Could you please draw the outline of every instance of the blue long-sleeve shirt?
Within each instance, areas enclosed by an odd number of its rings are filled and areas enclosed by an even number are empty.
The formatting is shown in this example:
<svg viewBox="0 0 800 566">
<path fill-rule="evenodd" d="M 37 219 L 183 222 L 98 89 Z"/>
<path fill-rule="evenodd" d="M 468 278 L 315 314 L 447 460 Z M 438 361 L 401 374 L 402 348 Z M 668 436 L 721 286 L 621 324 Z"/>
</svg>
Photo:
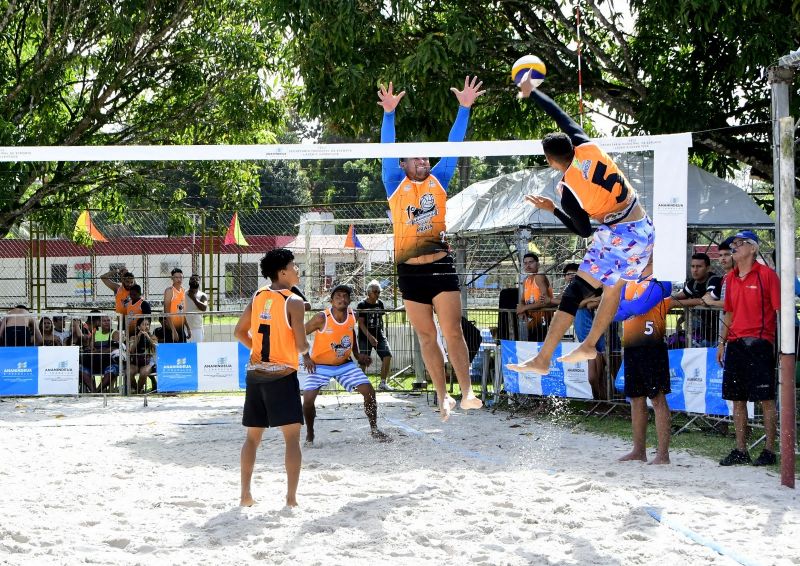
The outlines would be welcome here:
<svg viewBox="0 0 800 566">
<path fill-rule="evenodd" d="M 614 322 L 621 322 L 628 319 L 645 313 L 649 311 L 664 299 L 670 297 L 672 292 L 672 282 L 662 282 L 655 279 L 652 279 L 646 291 L 640 296 L 635 299 L 629 300 L 623 298 L 620 303 Z"/>
<path fill-rule="evenodd" d="M 382 176 L 387 198 L 391 197 L 406 175 L 400 166 L 400 158 L 383 158 L 382 163 Z M 442 157 L 436 165 L 432 168 L 431 173 L 440 183 L 442 187 L 446 190 L 455 172 L 458 162 L 458 157 Z M 460 106 L 455 120 L 448 137 L 449 142 L 461 142 L 465 138 L 471 109 Z M 394 143 L 396 138 L 395 129 L 395 112 L 384 112 L 381 133 L 381 143 Z"/>
</svg>

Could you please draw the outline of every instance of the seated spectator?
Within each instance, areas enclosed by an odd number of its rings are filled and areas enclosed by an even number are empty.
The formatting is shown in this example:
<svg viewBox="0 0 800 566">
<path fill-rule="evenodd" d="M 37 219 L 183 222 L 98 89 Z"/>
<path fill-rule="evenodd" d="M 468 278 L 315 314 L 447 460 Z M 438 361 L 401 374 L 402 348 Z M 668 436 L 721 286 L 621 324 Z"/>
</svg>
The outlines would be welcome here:
<svg viewBox="0 0 800 566">
<path fill-rule="evenodd" d="M 53 322 L 51 318 L 45 316 L 40 319 L 39 324 L 39 328 L 42 340 L 42 346 L 62 346 L 63 343 L 59 335 L 55 334 Z"/>
<path fill-rule="evenodd" d="M 53 334 L 59 337 L 61 341 L 62 345 L 66 345 L 68 337 L 70 336 L 70 329 L 66 325 L 66 317 L 62 315 L 54 315 L 52 319 L 53 325 Z"/>
<path fill-rule="evenodd" d="M 111 329 L 111 319 L 108 315 L 99 316 L 100 326 L 93 331 L 89 350 L 83 357 L 84 361 L 82 371 L 89 372 L 91 376 L 98 375 L 102 376 L 100 387 L 101 392 L 111 391 L 111 382 L 119 376 L 119 332 Z"/>
<path fill-rule="evenodd" d="M 154 356 L 157 339 L 150 330 L 150 318 L 139 318 L 136 322 L 135 332 L 130 336 L 128 345 L 129 357 L 129 376 L 132 392 L 137 393 L 144 393 L 148 377 L 152 380 L 152 391 L 158 390 L 155 373 L 155 360 Z M 138 373 L 138 380 L 134 379 Z"/>
<path fill-rule="evenodd" d="M 698 314 L 698 320 L 691 332 L 691 346 L 696 347 L 713 347 L 717 341 L 719 329 L 719 313 L 710 309 L 706 297 L 707 293 L 718 298 L 721 292 L 722 279 L 710 270 L 710 257 L 704 253 L 696 253 L 692 255 L 690 266 L 691 278 L 687 280 L 680 291 L 672 296 L 677 305 L 690 308 L 695 307 L 702 309 Z"/>
<path fill-rule="evenodd" d="M 21 347 L 39 345 L 42 343 L 41 336 L 39 329 L 35 323 L 35 317 L 32 316 L 26 306 L 22 305 L 18 305 L 8 311 L 5 318 L 0 321 L 0 337 L 3 341 L 3 345 L 9 347 Z"/>
<path fill-rule="evenodd" d="M 539 273 L 539 257 L 534 253 L 529 252 L 523 256 L 523 269 L 527 276 L 523 284 L 523 293 L 522 300 L 517 307 L 517 315 L 521 318 L 525 318 L 528 330 L 528 341 L 543 342 L 547 332 L 549 323 L 552 317 L 552 312 L 546 312 L 542 311 L 554 305 L 553 291 L 547 276 Z"/>
</svg>

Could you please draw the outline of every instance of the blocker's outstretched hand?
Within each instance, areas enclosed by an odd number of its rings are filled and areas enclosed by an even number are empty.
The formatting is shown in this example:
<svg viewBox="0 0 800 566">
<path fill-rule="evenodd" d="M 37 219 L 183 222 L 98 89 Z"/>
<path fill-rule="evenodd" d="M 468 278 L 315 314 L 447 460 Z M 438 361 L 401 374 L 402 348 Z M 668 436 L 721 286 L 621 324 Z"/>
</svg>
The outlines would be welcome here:
<svg viewBox="0 0 800 566">
<path fill-rule="evenodd" d="M 535 195 L 526 195 L 525 199 L 527 203 L 537 208 L 553 213 L 556 207 L 554 201 L 549 198 L 543 196 Z"/>
<path fill-rule="evenodd" d="M 477 75 L 470 78 L 468 75 L 465 79 L 463 90 L 459 90 L 454 87 L 450 89 L 455 95 L 459 102 L 460 106 L 470 108 L 478 97 L 484 94 L 486 90 L 480 90 L 483 82 L 478 80 Z"/>
<path fill-rule="evenodd" d="M 398 105 L 400 101 L 405 95 L 405 91 L 402 91 L 396 95 L 393 94 L 393 83 L 390 81 L 388 88 L 381 84 L 378 93 L 379 100 L 378 105 L 383 107 L 384 111 L 387 113 L 393 112 Z"/>
</svg>

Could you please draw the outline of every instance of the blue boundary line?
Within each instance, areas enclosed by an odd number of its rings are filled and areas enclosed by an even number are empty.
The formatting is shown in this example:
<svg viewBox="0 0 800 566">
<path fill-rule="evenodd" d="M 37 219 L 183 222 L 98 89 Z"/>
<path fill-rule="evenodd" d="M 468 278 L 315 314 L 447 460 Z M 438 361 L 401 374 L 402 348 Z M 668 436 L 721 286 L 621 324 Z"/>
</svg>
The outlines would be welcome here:
<svg viewBox="0 0 800 566">
<path fill-rule="evenodd" d="M 728 557 L 745 566 L 757 566 L 760 564 L 747 557 L 742 556 L 726 548 L 721 545 L 694 532 L 677 522 L 662 516 L 658 510 L 652 507 L 645 507 L 645 511 L 654 519 L 660 523 L 665 525 L 697 543 L 707 547 L 721 555 Z"/>
</svg>

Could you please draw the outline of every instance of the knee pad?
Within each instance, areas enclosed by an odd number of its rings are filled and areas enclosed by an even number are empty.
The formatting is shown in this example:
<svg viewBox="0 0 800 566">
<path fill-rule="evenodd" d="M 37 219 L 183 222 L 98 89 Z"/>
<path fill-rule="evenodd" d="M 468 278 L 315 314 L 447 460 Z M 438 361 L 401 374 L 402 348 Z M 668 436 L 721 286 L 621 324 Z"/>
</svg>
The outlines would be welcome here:
<svg viewBox="0 0 800 566">
<path fill-rule="evenodd" d="M 576 276 L 563 292 L 558 309 L 571 315 L 575 316 L 581 302 L 585 299 L 592 296 L 596 296 L 598 289 L 594 288 L 582 278 Z"/>
</svg>

